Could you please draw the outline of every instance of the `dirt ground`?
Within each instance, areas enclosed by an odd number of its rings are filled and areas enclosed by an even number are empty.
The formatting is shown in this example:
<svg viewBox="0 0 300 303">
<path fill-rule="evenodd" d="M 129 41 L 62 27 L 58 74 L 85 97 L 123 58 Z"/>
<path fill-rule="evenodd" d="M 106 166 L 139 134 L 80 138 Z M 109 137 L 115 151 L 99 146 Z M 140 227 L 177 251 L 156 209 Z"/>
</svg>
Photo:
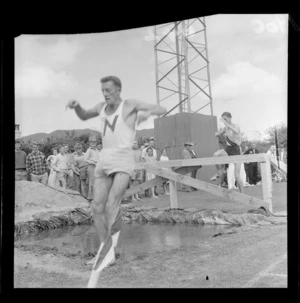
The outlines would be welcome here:
<svg viewBox="0 0 300 303">
<path fill-rule="evenodd" d="M 114 265 L 103 270 L 98 283 L 98 288 L 218 288 L 287 287 L 287 229 L 286 220 L 280 220 L 278 224 L 272 224 L 268 222 L 231 228 L 227 232 L 208 239 L 204 242 L 202 247 L 192 246 L 157 252 L 124 258 L 116 249 L 117 257 Z M 71 253 L 65 253 L 54 247 L 44 247 L 37 245 L 16 245 L 15 249 L 14 288 L 86 288 L 91 271 L 91 266 L 85 264 L 90 257 L 75 251 Z M 247 206 L 229 203 L 202 192 L 198 191 L 189 193 L 179 192 L 178 196 L 179 208 L 216 209 L 236 213 L 244 213 L 251 208 Z M 287 206 L 286 183 L 274 183 L 273 194 L 273 212 L 279 214 L 286 214 Z M 142 202 L 134 203 L 139 206 L 169 207 L 169 197 L 161 196 L 160 199 L 145 198 Z M 245 188 L 247 193 L 260 198 L 261 192 L 261 186 Z M 68 203 L 75 205 L 84 205 L 86 201 L 74 201 L 71 197 Z M 50 207 L 49 202 L 44 203 Z M 19 212 L 19 218 L 26 218 L 21 216 Z M 53 190 L 49 189 L 53 195 Z"/>
</svg>

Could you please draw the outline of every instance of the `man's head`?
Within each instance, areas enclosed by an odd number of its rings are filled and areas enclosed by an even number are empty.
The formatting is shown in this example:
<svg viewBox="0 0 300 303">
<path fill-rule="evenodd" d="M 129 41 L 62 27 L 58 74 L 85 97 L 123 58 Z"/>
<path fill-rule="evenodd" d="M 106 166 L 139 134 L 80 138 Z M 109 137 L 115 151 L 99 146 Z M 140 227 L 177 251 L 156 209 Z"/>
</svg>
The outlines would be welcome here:
<svg viewBox="0 0 300 303">
<path fill-rule="evenodd" d="M 102 149 L 102 143 L 100 142 L 98 142 L 96 146 L 96 147 L 100 152 Z"/>
<path fill-rule="evenodd" d="M 38 152 L 39 150 L 39 145 L 35 142 L 33 142 L 32 145 L 32 151 L 34 152 Z"/>
<path fill-rule="evenodd" d="M 16 140 L 15 143 L 15 150 L 19 151 L 21 147 L 21 142 L 18 140 Z"/>
<path fill-rule="evenodd" d="M 66 146 L 62 145 L 60 146 L 59 147 L 59 151 L 63 156 L 65 153 L 65 147 Z"/>
<path fill-rule="evenodd" d="M 135 141 L 134 140 L 132 148 L 135 150 L 139 149 L 138 148 L 138 143 L 139 142 Z"/>
<path fill-rule="evenodd" d="M 69 146 L 68 145 L 64 145 L 65 151 L 65 153 L 68 153 L 69 151 Z"/>
<path fill-rule="evenodd" d="M 149 146 L 146 150 L 147 153 L 150 157 L 153 156 L 153 149 L 150 147 Z"/>
<path fill-rule="evenodd" d="M 224 112 L 221 117 L 225 120 L 225 121 L 230 123 L 231 121 L 231 117 L 232 119 L 231 113 L 227 112 Z"/>
<path fill-rule="evenodd" d="M 58 149 L 56 148 L 52 148 L 52 151 L 53 155 L 57 155 L 58 153 Z"/>
<path fill-rule="evenodd" d="M 153 148 L 155 144 L 154 139 L 155 138 L 150 138 L 149 143 L 148 141 L 148 146 Z"/>
<path fill-rule="evenodd" d="M 252 148 L 255 149 L 256 147 L 256 143 L 254 141 L 252 144 Z"/>
<path fill-rule="evenodd" d="M 190 142 L 186 142 L 184 145 L 184 146 L 187 150 L 191 150 L 194 144 L 195 143 Z"/>
<path fill-rule="evenodd" d="M 76 153 L 80 155 L 82 153 L 83 149 L 83 147 L 81 143 L 76 143 L 74 147 Z"/>
<path fill-rule="evenodd" d="M 89 144 L 91 148 L 96 148 L 97 144 L 97 140 L 95 136 L 91 136 L 89 139 Z"/>
<path fill-rule="evenodd" d="M 102 87 L 102 92 L 104 96 L 105 100 L 106 103 L 110 104 L 114 103 L 120 99 L 120 95 L 122 87 L 122 86 L 121 82 L 119 78 L 114 76 L 108 76 L 101 79 L 100 80 Z"/>
</svg>

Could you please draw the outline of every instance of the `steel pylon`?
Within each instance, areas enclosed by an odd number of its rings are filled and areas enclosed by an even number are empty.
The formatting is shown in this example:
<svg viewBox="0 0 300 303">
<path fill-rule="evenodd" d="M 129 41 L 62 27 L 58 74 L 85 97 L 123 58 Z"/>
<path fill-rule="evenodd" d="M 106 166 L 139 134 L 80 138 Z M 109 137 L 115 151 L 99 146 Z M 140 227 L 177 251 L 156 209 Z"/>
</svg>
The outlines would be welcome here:
<svg viewBox="0 0 300 303">
<path fill-rule="evenodd" d="M 156 83 L 156 94 L 157 104 L 164 106 L 168 109 L 166 115 L 184 112 L 195 113 L 199 113 L 209 115 L 213 115 L 213 109 L 208 55 L 205 17 L 198 18 L 180 21 L 154 26 L 154 39 Z"/>
</svg>

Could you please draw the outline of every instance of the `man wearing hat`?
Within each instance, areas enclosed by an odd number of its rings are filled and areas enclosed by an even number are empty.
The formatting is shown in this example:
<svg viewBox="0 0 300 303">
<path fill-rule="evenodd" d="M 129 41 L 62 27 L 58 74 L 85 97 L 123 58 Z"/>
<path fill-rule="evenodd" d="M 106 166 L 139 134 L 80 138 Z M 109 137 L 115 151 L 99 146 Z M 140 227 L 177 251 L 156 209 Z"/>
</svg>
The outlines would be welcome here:
<svg viewBox="0 0 300 303">
<path fill-rule="evenodd" d="M 190 141 L 188 141 L 184 143 L 184 148 L 182 151 L 183 160 L 184 159 L 188 159 L 197 158 L 197 155 L 193 149 L 194 143 Z M 188 175 L 195 179 L 196 179 L 197 171 L 199 169 L 196 169 L 191 172 L 186 175 Z M 191 190 L 197 191 L 197 189 L 193 187 L 186 187 L 186 191 L 191 192 L 189 191 L 193 191 Z"/>
<path fill-rule="evenodd" d="M 94 185 L 94 175 L 96 164 L 98 163 L 99 157 L 99 150 L 95 147 L 97 147 L 97 140 L 95 136 L 91 136 L 89 139 L 89 143 L 90 147 L 87 150 L 84 156 L 84 160 L 88 163 L 88 170 L 87 168 L 88 175 L 88 194 L 87 199 L 90 201 L 94 200 L 93 199 Z"/>
<path fill-rule="evenodd" d="M 100 79 L 104 101 L 95 105 L 94 107 L 88 110 L 83 109 L 77 100 L 70 100 L 67 105 L 68 108 L 74 109 L 77 115 L 81 120 L 85 120 L 96 117 L 101 130 L 103 147 L 95 170 L 94 197 L 92 206 L 92 210 L 95 227 L 100 240 L 100 246 L 94 262 L 92 273 L 88 284 L 88 288 L 95 288 L 101 272 L 103 268 L 114 262 L 115 258 L 115 254 L 114 249 L 117 244 L 121 226 L 121 221 L 120 204 L 129 183 L 131 175 L 135 167 L 132 147 L 136 132 L 136 126 L 147 119 L 152 115 L 160 116 L 166 113 L 166 109 L 157 105 L 144 103 L 135 99 L 127 99 L 123 100 L 120 95 L 122 87 L 120 79 L 114 76 L 109 76 Z"/>
</svg>

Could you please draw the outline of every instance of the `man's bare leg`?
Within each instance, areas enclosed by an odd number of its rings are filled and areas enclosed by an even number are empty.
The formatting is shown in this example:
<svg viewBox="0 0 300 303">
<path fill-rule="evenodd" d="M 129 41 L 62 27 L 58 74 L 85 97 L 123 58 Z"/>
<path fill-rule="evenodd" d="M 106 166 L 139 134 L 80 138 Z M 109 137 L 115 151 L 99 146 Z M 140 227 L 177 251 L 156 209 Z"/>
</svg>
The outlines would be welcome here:
<svg viewBox="0 0 300 303">
<path fill-rule="evenodd" d="M 245 193 L 244 192 L 243 182 L 240 176 L 241 164 L 242 163 L 237 163 L 233 164 L 235 165 L 235 176 L 237 183 L 238 186 L 241 193 Z"/>
<path fill-rule="evenodd" d="M 106 207 L 108 198 L 113 182 L 113 177 L 109 176 L 103 176 L 105 177 L 95 178 L 93 188 L 94 186 L 94 198 L 91 206 L 93 215 L 94 223 L 97 233 L 101 243 L 103 243 L 107 237 L 107 230 Z"/>
<path fill-rule="evenodd" d="M 217 151 L 212 155 L 215 157 L 224 156 L 228 156 L 228 155 L 224 149 L 221 149 Z M 223 173 L 223 169 L 222 165 L 218 164 L 216 164 L 217 171 L 217 175 L 220 177 L 221 177 Z M 212 178 L 211 179 L 211 180 L 215 178 L 214 177 Z"/>
<path fill-rule="evenodd" d="M 112 227 L 113 225 L 119 212 L 120 202 L 126 191 L 130 178 L 129 174 L 123 173 L 116 173 L 114 177 L 112 186 L 109 192 L 106 207 L 107 229 L 107 236 L 111 235 Z"/>
</svg>

